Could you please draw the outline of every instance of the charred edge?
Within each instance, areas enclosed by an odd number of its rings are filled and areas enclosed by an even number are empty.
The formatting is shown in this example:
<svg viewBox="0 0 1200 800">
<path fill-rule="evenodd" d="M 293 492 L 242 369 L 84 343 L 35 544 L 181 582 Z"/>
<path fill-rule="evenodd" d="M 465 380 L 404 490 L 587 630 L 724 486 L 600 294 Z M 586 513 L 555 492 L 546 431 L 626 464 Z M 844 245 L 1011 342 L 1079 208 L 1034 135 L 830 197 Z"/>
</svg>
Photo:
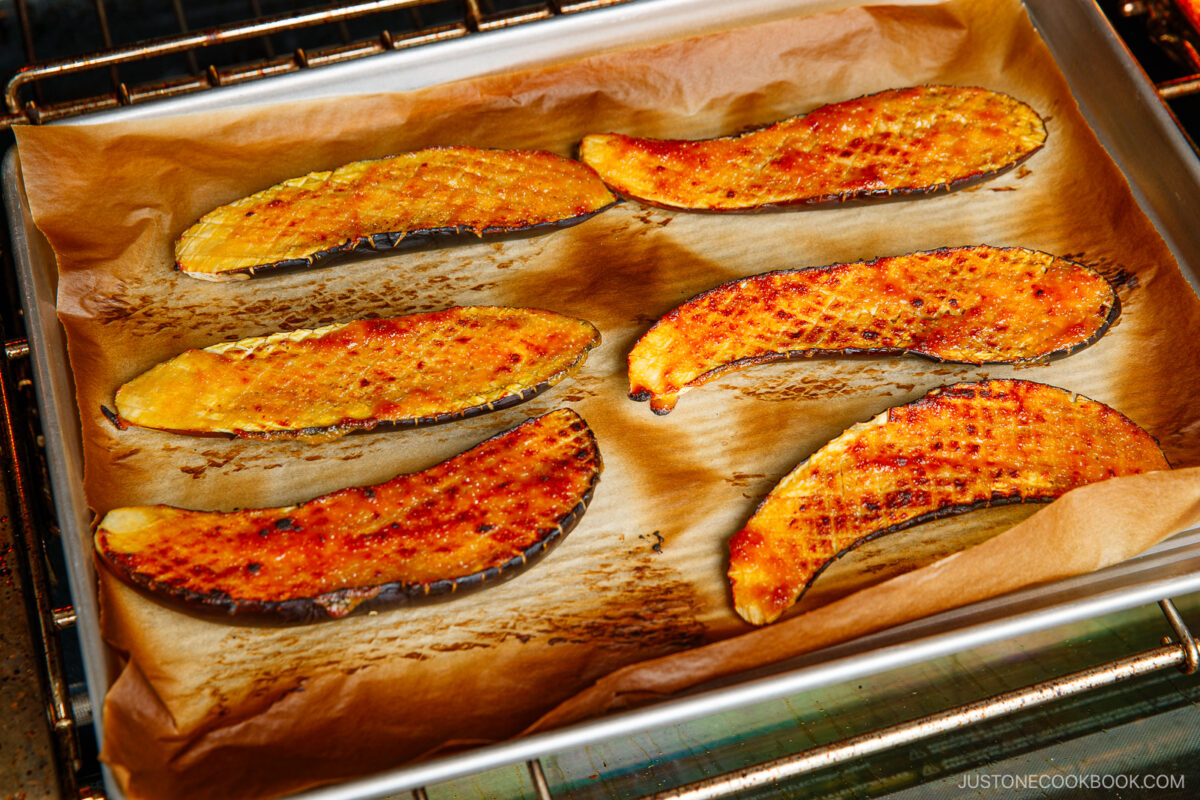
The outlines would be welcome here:
<svg viewBox="0 0 1200 800">
<path fill-rule="evenodd" d="M 792 350 L 746 357 L 720 365 L 698 376 L 680 387 L 677 393 L 681 394 L 683 390 L 697 388 L 729 373 L 751 366 L 777 362 L 810 359 L 830 359 L 852 357 L 895 357 L 912 356 L 938 364 L 973 366 L 1006 366 L 1034 364 L 1057 360 L 1074 354 L 1094 344 L 1108 332 L 1121 314 L 1122 306 L 1116 293 L 1112 292 L 1110 306 L 1104 320 L 1090 336 L 1065 348 L 1049 351 L 1026 357 L 1000 360 L 969 360 L 948 358 L 908 348 L 857 348 Z M 647 389 L 636 394 L 630 393 L 630 399 L 641 401 L 649 399 L 652 395 Z M 826 267 L 778 271 L 779 272 L 802 272 L 811 269 L 826 269 Z M 667 414 L 669 410 L 655 413 Z"/>
<path fill-rule="evenodd" d="M 102 404 L 100 407 L 102 413 L 107 420 L 119 431 L 127 430 L 129 426 L 117 413 Z"/>
<path fill-rule="evenodd" d="M 1044 142 L 1011 162 L 991 170 L 980 171 L 942 183 L 881 189 L 873 189 L 815 196 L 731 208 L 693 207 L 668 204 L 637 196 L 609 184 L 609 189 L 625 198 L 636 200 L 643 205 L 673 211 L 703 214 L 741 214 L 772 213 L 802 210 L 806 208 L 817 209 L 832 206 L 882 205 L 891 202 L 904 202 L 915 196 L 922 196 L 965 189 L 1000 176 L 1021 165 L 1045 146 Z"/>
<path fill-rule="evenodd" d="M 516 573 L 518 567 L 528 563 L 547 550 L 552 542 L 566 535 L 577 523 L 590 503 L 602 469 L 602 461 L 593 431 L 576 412 L 567 409 L 575 420 L 565 428 L 578 431 L 580 425 L 588 440 L 588 449 L 595 461 L 588 485 L 576 506 L 556 521 L 554 527 L 544 528 L 545 534 L 524 551 L 503 564 L 491 566 L 479 573 L 427 583 L 394 582 L 372 587 L 352 587 L 325 593 L 312 598 L 299 598 L 277 601 L 234 599 L 225 591 L 197 592 L 161 581 L 149 574 L 131 571 L 99 547 L 93 548 L 99 558 L 114 574 L 161 606 L 209 617 L 219 617 L 232 624 L 266 627 L 311 623 L 342 618 L 330 615 L 328 608 L 348 599 L 362 598 L 349 613 L 353 614 L 368 609 L 402 605 L 415 600 L 443 598 L 462 589 L 483 584 L 486 576 L 504 578 Z M 467 452 L 511 433 L 516 429 L 541 417 L 535 417 L 499 433 L 463 452 Z M 93 524 L 93 538 L 99 523 L 98 518 Z"/>
<path fill-rule="evenodd" d="M 792 605 L 798 604 L 804 595 L 826 569 L 861 545 L 892 533 L 896 533 L 922 524 L 983 509 L 1018 504 L 1049 503 L 1056 499 L 1058 495 L 1046 496 L 1023 496 L 1018 493 L 1010 495 L 994 494 L 989 498 L 969 503 L 947 506 L 919 515 L 913 518 L 864 535 L 828 559 L 809 579 L 801 589 Z"/>
<path fill-rule="evenodd" d="M 998 379 L 976 382 L 961 382 L 937 387 L 910 403 L 890 407 L 879 413 L 889 415 L 889 423 L 893 413 L 900 409 L 939 402 L 942 398 L 983 399 L 1007 396 L 1008 390 L 1024 387 L 1049 390 L 1071 395 L 1076 399 L 1095 404 L 1121 417 L 1153 443 L 1161 454 L 1161 447 L 1157 439 L 1127 417 L 1106 404 L 1077 393 L 1049 384 L 1019 379 Z M 797 597 L 797 601 L 828 565 L 865 541 L 926 522 L 986 507 L 1019 503 L 1050 502 L 1057 498 L 1039 496 L 1019 497 L 994 497 L 971 504 L 944 507 L 890 527 L 868 534 L 834 556 L 813 575 Z M 780 481 L 805 465 L 822 452 L 823 446 L 802 459 L 782 477 Z M 749 518 L 757 514 L 771 496 L 769 491 L 756 504 Z M 829 441 L 835 441 L 853 426 L 849 426 Z M 880 415 L 875 414 L 859 422 L 871 420 Z M 1164 462 L 1169 463 L 1163 453 Z"/>
<path fill-rule="evenodd" d="M 1098 329 L 1089 337 L 1063 349 L 1045 352 L 1034 356 L 1003 360 L 971 360 L 953 359 L 906 348 L 845 348 L 833 350 L 814 349 L 786 351 L 742 358 L 722 365 L 703 374 L 683 385 L 680 390 L 697 388 L 729 373 L 746 367 L 777 362 L 812 359 L 827 359 L 870 357 L 895 357 L 912 356 L 938 364 L 972 366 L 1008 366 L 1034 364 L 1063 358 L 1074 354 L 1098 341 L 1110 328 L 1120 312 L 1119 302 L 1114 302 L 1114 306 Z"/>
<path fill-rule="evenodd" d="M 628 395 L 629 399 L 638 402 L 646 402 L 651 398 L 652 394 L 648 389 L 642 389 L 635 392 L 630 392 Z"/>
<path fill-rule="evenodd" d="M 513 227 L 488 226 L 478 231 L 468 225 L 374 234 L 349 241 L 331 248 L 314 252 L 303 257 L 283 260 L 218 272 L 189 272 L 177 263 L 175 269 L 183 269 L 184 273 L 218 281 L 245 276 L 255 277 L 266 274 L 279 274 L 361 260 L 393 253 L 435 248 L 441 246 L 477 242 L 484 237 L 506 241 L 531 237 L 579 224 L 617 204 L 620 198 L 615 198 L 612 202 L 586 213 L 554 220 Z"/>
<path fill-rule="evenodd" d="M 236 600 L 224 591 L 200 593 L 167 584 L 144 573 L 131 572 L 102 553 L 104 562 L 117 574 L 159 604 L 178 610 L 177 606 L 163 604 L 163 597 L 179 602 L 185 610 L 209 617 L 220 617 L 232 624 L 267 627 L 315 623 L 343 618 L 331 614 L 328 609 L 361 597 L 346 616 L 362 612 L 401 606 L 416 602 L 438 602 L 452 596 L 509 580 L 537 561 L 578 525 L 590 503 L 600 474 L 598 469 L 593 471 L 589 485 L 574 508 L 559 518 L 553 526 L 541 529 L 541 536 L 527 548 L 507 561 L 467 575 L 425 583 L 393 582 L 371 587 L 351 587 L 328 592 L 312 598 L 297 598 L 279 601 Z"/>
<path fill-rule="evenodd" d="M 482 571 L 455 578 L 436 581 L 426 587 L 422 585 L 408 585 L 407 592 L 409 598 L 426 597 L 433 599 L 446 594 L 456 594 L 477 590 L 483 587 L 512 579 L 539 560 L 577 525 L 589 505 L 598 476 L 595 474 L 591 485 L 582 496 L 578 504 L 569 512 L 558 519 L 554 526 L 541 529 L 539 538 L 521 552 L 502 564 L 492 566 Z M 378 606 L 386 602 L 382 596 L 365 601 L 363 605 Z"/>
</svg>

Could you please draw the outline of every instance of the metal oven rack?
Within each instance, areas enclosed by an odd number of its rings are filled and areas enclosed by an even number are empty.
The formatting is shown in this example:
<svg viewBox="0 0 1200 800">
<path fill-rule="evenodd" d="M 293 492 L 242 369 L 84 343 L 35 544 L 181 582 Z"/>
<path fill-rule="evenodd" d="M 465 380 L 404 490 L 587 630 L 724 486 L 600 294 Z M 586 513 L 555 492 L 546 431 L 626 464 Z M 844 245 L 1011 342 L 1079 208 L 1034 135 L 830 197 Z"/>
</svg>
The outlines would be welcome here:
<svg viewBox="0 0 1200 800">
<path fill-rule="evenodd" d="M 449 21 L 431 25 L 422 18 L 421 9 L 439 11 L 443 0 L 369 0 L 262 17 L 260 2 L 252 0 L 249 7 L 258 12 L 254 19 L 191 32 L 181 0 L 171 0 L 179 33 L 115 48 L 104 0 L 92 0 L 104 49 L 79 56 L 28 64 L 9 80 L 4 94 L 8 113 L 0 117 L 0 129 L 23 121 L 38 124 L 76 115 L 177 96 L 425 44 L 617 4 L 630 0 L 557 0 L 498 11 L 490 0 L 464 0 Z M 111 91 L 88 97 L 77 97 L 48 106 L 25 97 L 22 89 L 50 79 L 107 69 L 111 80 Z M 133 86 L 120 76 L 121 66 L 174 54 L 184 58 L 188 67 L 181 76 Z M 332 26 L 331 36 L 339 41 L 314 48 L 297 47 L 288 54 L 276 56 L 270 36 L 318 26 Z M 202 69 L 199 65 L 212 47 L 255 39 L 267 57 L 250 63 L 220 66 L 210 61 Z M 406 30 L 397 32 L 381 27 L 372 38 L 353 40 L 345 23 L 349 20 L 379 18 L 396 11 L 409 11 Z M 28 0 L 14 0 L 27 56 L 32 63 L 34 48 L 30 28 Z"/>
<path fill-rule="evenodd" d="M 378 0 L 265 16 L 200 31 L 189 31 L 181 0 L 172 0 L 179 33 L 114 48 L 103 0 L 93 0 L 105 49 L 83 56 L 29 64 L 8 82 L 0 130 L 21 122 L 36 124 L 168 98 L 489 31 L 636 0 L 556 1 L 501 11 L 485 0 L 464 0 L 455 19 L 430 23 L 422 19 L 419 7 L 445 6 L 437 0 Z M 88 751 L 80 736 L 91 720 L 86 696 L 70 689 L 59 637 L 75 622 L 71 607 L 56 607 L 51 553 L 46 552 L 47 541 L 54 543 L 53 507 L 45 499 L 45 470 L 38 460 L 39 432 L 30 386 L 27 345 L 14 318 L 5 329 L 4 356 L 0 361 L 0 417 L 5 481 L 0 487 L 6 512 L 0 520 L 0 570 L 9 580 L 0 597 L 9 608 L 28 602 L 29 627 L 2 616 L 4 640 L 27 644 L 30 658 L 19 664 L 0 692 L 0 700 L 37 693 L 45 698 L 44 706 L 27 703 L 0 731 L 5 737 L 24 730 L 25 758 L 14 763 L 12 777 L 19 780 L 30 775 L 47 797 L 103 797 L 98 786 L 77 786 L 76 776 Z M 1092 666 L 879 727 L 702 779 L 646 796 L 695 800 L 766 791 L 784 781 L 901 747 L 1089 693 L 1095 694 L 1173 667 L 1190 676 L 1200 667 L 1200 648 L 1170 597 L 1157 600 L 1171 632 L 1159 645 Z M 39 84 L 50 79 L 96 71 L 107 72 L 112 90 L 64 101 L 45 102 Z M 320 25 L 337 31 L 335 42 L 276 55 L 270 36 Z M 121 69 L 132 63 L 170 56 L 186 65 L 182 75 L 137 84 L 122 78 Z M 553 789 L 535 745 L 526 753 L 514 748 L 507 760 L 527 765 L 529 789 L 540 799 L 563 794 L 564 788 Z M 1196 71 L 1155 87 L 1164 100 L 1200 92 L 1200 60 L 1185 38 L 1178 47 Z M 211 46 L 257 40 L 266 56 L 252 62 L 224 65 L 204 62 Z M 350 20 L 370 21 L 396 11 L 410 12 L 410 28 L 400 33 L 381 26 L 374 37 L 355 40 L 344 23 Z M 1172 13 L 1167 2 L 1125 3 L 1124 13 L 1149 15 L 1152 28 Z M 14 0 L 28 59 L 32 61 L 28 0 Z M 362 797 L 336 788 L 307 793 L 312 798 Z M 577 774 L 557 781 L 572 795 L 582 779 Z M 424 788 L 402 789 L 418 799 L 427 796 Z M 1143 625 L 1152 602 L 1134 613 Z M 371 797 L 390 791 L 385 778 Z M 1180 583 L 1187 592 L 1200 587 Z"/>
</svg>

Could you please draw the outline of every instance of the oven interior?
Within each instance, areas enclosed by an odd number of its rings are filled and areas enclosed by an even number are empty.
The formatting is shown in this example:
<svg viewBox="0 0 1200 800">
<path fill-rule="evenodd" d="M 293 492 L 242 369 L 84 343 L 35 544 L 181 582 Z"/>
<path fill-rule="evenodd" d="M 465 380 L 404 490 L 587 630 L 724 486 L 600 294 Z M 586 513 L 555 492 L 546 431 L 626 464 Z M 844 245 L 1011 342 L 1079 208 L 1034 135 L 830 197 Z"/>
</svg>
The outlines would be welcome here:
<svg viewBox="0 0 1200 800">
<path fill-rule="evenodd" d="M 950 796 L 989 772 L 1038 772 L 1045 762 L 1088 763 L 1092 772 L 1184 775 L 1184 786 L 1157 788 L 1153 797 L 1190 797 L 1200 776 L 1192 705 L 1200 700 L 1200 684 L 1176 670 L 1157 670 L 1046 705 L 1036 705 L 969 727 L 948 728 L 849 760 L 836 749 L 894 726 L 1059 676 L 1162 648 L 1187 637 L 1152 604 L 992 644 L 778 701 L 755 704 L 597 745 L 582 747 L 413 791 L 416 797 L 640 797 L 805 751 L 820 751 L 810 767 L 786 782 L 787 792 L 812 797 Z M 636 0 L 529 3 L 518 0 L 384 0 L 313 8 L 284 0 L 203 0 L 9 0 L 0 3 L 0 73 L 8 88 L 6 109 L 0 110 L 0 151 L 10 149 L 13 124 L 37 124 L 305 69 L 454 37 L 485 36 L 489 30 Z M 0 317 L 5 347 L 2 370 L 4 483 L 0 484 L 0 654 L 0 785 L 20 797 L 100 797 L 104 794 L 47 475 L 8 229 L 0 238 L 4 289 Z M 1194 145 L 1200 137 L 1200 34 L 1174 0 L 1100 1 L 1103 11 Z M 785 770 L 739 790 L 738 797 L 774 796 Z M 1175 598 L 1184 619 L 1200 619 L 1200 595 Z M 211 45 L 193 45 L 197 33 L 213 33 Z"/>
</svg>

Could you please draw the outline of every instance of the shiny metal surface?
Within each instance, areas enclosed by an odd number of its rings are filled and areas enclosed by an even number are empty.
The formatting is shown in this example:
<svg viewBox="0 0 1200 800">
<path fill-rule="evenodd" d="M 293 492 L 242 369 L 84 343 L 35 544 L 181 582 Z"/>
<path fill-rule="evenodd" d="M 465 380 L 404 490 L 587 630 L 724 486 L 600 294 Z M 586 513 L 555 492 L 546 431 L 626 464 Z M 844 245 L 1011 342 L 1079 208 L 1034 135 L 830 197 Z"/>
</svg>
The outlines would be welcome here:
<svg viewBox="0 0 1200 800">
<path fill-rule="evenodd" d="M 1195 221 L 1195 209 L 1200 207 L 1200 162 L 1152 84 L 1094 3 L 1083 0 L 1024 0 L 1031 17 L 1063 71 L 1083 113 L 1100 140 L 1128 178 L 1135 196 L 1170 246 L 1192 288 L 1200 294 L 1200 232 Z"/>
<path fill-rule="evenodd" d="M 13 483 L 13 494 L 7 501 L 15 511 L 9 519 L 16 523 L 12 530 L 14 546 L 20 546 L 25 557 L 24 569 L 28 582 L 24 594 L 33 601 L 33 616 L 42 659 L 43 674 L 46 680 L 48 720 L 55 731 L 67 762 L 78 770 L 79 752 L 73 733 L 74 720 L 71 714 L 69 692 L 64 677 L 59 642 L 53 631 L 54 624 L 49 603 L 49 588 L 43 552 L 43 541 L 34 524 L 28 500 L 25 471 L 17 461 L 19 442 L 14 421 L 9 412 L 18 406 L 11 396 L 10 380 L 6 371 L 0 378 L 0 408 L 4 450 L 12 456 L 12 462 L 4 465 L 7 478 Z"/>
<path fill-rule="evenodd" d="M 1175 634 L 1184 658 L 1183 663 L 1178 665 L 1181 672 L 1190 675 L 1195 673 L 1200 665 L 1200 647 L 1173 602 L 1169 598 L 1162 600 L 1159 604 Z M 1164 637 L 1164 644 L 1171 644 L 1170 637 Z"/>
<path fill-rule="evenodd" d="M 30 121 L 40 122 L 43 118 L 33 105 L 21 102 L 20 93 L 23 86 L 46 77 L 66 75 L 172 53 L 190 52 L 213 45 L 258 37 L 281 31 L 338 21 L 379 12 L 427 4 L 432 0 L 369 0 L 361 2 L 311 11 L 277 15 L 217 29 L 168 37 L 113 49 L 101 1 L 97 5 L 106 49 L 82 56 L 29 66 L 16 74 L 6 86 L 5 101 L 10 112 L 15 115 L 23 111 Z M 83 100 L 83 104 L 128 105 L 133 96 L 113 72 L 115 95 L 111 98 Z M 74 112 L 70 109 L 60 109 L 57 116 L 67 116 Z M 296 68 L 308 63 L 302 51 Z M 219 85 L 220 79 L 215 70 L 208 76 Z"/>
<path fill-rule="evenodd" d="M 1180 79 L 1164 83 L 1158 86 L 1158 91 L 1164 100 L 1171 100 L 1196 94 L 1200 94 L 1200 74 L 1199 76 Z"/>
<path fill-rule="evenodd" d="M 5 357 L 9 360 L 14 360 L 28 357 L 30 350 L 28 341 L 22 340 L 18 341 L 6 342 L 4 346 L 4 351 Z"/>
<path fill-rule="evenodd" d="M 711 800 L 778 784 L 794 777 L 972 725 L 1174 666 L 1186 672 L 1195 672 L 1196 643 L 1171 601 L 1165 598 L 1160 604 L 1180 642 L 1017 690 L 828 745 L 653 795 L 651 800 Z"/>
<path fill-rule="evenodd" d="M 55 403 L 63 402 L 62 387 L 70 387 L 70 370 L 62 358 L 53 361 L 47 348 L 56 347 L 64 354 L 61 329 L 56 321 L 52 271 L 45 271 L 32 282 L 21 284 L 21 303 L 25 313 L 26 332 L 30 337 L 30 367 L 37 390 L 32 396 L 36 403 L 39 425 L 47 446 L 47 467 L 55 497 L 55 508 L 61 526 L 65 509 L 84 500 L 81 486 L 71 487 L 67 463 L 81 467 L 78 445 L 71 442 L 63 432 L 68 430 L 78 439 L 78 420 Z M 46 640 L 46 674 L 50 683 L 48 699 L 51 724 L 61 737 L 70 738 L 63 744 L 64 763 L 72 764 L 79 759 L 78 743 L 73 734 L 70 693 L 65 681 L 58 651 L 59 639 L 49 633 L 57 627 L 47 598 L 43 598 L 37 619 Z M 13 193 L 20 191 L 19 171 L 15 167 L 15 159 L 6 159 L 5 164 L 14 166 L 12 171 L 4 170 L 4 196 L 18 269 L 25 258 L 53 259 L 48 247 L 33 223 L 28 210 L 13 203 Z M 77 613 L 92 626 L 98 622 L 98 603 L 93 591 L 78 588 L 87 585 L 79 582 L 92 580 L 91 558 L 64 546 L 68 576 Z M 84 662 L 89 692 L 93 698 L 104 696 L 101 681 L 106 679 L 107 657 L 97 648 L 99 644 L 98 630 L 83 637 Z M 33 562 L 42 563 L 42 537 L 32 529 L 28 542 Z M 83 518 L 77 509 L 68 534 L 79 541 L 79 520 Z M 24 443 L 15 438 L 7 444 L 13 451 Z M 72 498 L 65 503 L 57 495 L 64 492 Z M 47 393 L 47 387 L 59 387 L 57 396 L 52 388 Z"/>
<path fill-rule="evenodd" d="M 533 759 L 527 762 L 527 766 L 532 780 L 536 796 L 540 800 L 551 800 L 552 796 L 549 787 L 540 759 Z"/>
<path fill-rule="evenodd" d="M 460 22 L 428 28 L 406 35 L 395 35 L 382 27 L 375 39 L 308 50 L 297 48 L 289 56 L 223 69 L 211 64 L 200 70 L 197 54 L 212 46 L 258 38 L 267 42 L 268 53 L 274 53 L 266 37 L 272 34 L 429 5 L 440 0 L 363 0 L 304 11 L 255 18 L 247 21 L 194 32 L 189 30 L 181 5 L 175 0 L 175 13 L 180 33 L 114 48 L 103 1 L 94 0 L 104 49 L 80 56 L 27 65 L 10 79 L 4 91 L 8 114 L 0 116 L 0 129 L 22 122 L 41 123 L 134 104 L 341 62 L 411 46 L 515 26 L 552 17 L 621 3 L 629 0 L 589 0 L 585 2 L 555 2 L 511 12 L 486 14 L 477 0 L 466 0 Z M 111 94 L 78 98 L 45 108 L 34 100 L 22 100 L 22 89 L 39 81 L 107 67 L 113 87 Z M 119 65 L 177 53 L 186 54 L 193 75 L 154 84 L 129 87 L 116 71 Z M 34 51 L 25 14 L 20 14 L 27 53 Z"/>
<path fill-rule="evenodd" d="M 0 710 L 0 783 L 19 781 L 26 800 L 56 800 L 61 796 L 62 782 L 59 775 L 57 746 L 42 698 L 45 688 L 40 676 L 42 667 L 35 655 L 41 648 L 37 633 L 31 626 L 27 600 L 33 593 L 18 540 L 22 516 L 16 496 L 18 489 L 8 477 L 15 474 L 10 451 L 5 446 L 0 448 L 0 539 Z M 7 365 L 0 364 L 0 400 L 8 400 L 11 389 Z M 1 409 L 6 429 L 10 420 Z"/>
<path fill-rule="evenodd" d="M 1152 603 L 1130 610 L 1065 625 L 793 695 L 563 751 L 542 759 L 553 796 L 575 800 L 629 800 L 726 773 L 735 772 L 801 751 L 834 746 L 847 739 L 1026 687 L 1051 675 L 1069 674 L 1157 648 L 1165 627 L 1162 610 Z M 1200 781 L 1200 680 L 1171 669 L 1165 669 L 904 745 L 738 794 L 744 800 L 789 797 L 823 800 L 879 798 L 918 800 L 1030 796 L 1011 792 L 963 792 L 963 781 L 998 774 L 1041 774 L 1060 781 L 1089 773 L 1171 773 L 1192 791 L 1121 792 L 1124 800 L 1191 800 Z M 533 792 L 524 766 L 515 764 L 428 787 L 430 796 L 441 800 L 527 800 Z M 1190 595 L 1177 600 L 1185 619 L 1200 621 L 1200 596 Z M 1108 800 L 1114 793 L 1100 790 L 1048 796 Z"/>
</svg>

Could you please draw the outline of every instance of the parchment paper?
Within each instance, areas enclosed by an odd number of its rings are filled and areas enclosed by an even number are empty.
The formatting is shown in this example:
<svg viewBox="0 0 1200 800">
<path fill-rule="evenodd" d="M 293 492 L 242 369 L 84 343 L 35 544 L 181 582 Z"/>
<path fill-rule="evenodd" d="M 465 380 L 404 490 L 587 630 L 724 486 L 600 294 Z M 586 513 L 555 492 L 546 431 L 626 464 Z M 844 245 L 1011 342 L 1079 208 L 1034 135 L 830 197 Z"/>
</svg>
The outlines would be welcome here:
<svg viewBox="0 0 1200 800">
<path fill-rule="evenodd" d="M 576 530 L 541 562 L 509 583 L 445 602 L 295 628 L 244 627 L 190 616 L 148 599 L 100 572 L 104 633 L 125 664 L 106 701 L 104 756 L 132 798 L 258 798 L 394 766 L 440 748 L 500 739 L 594 714 L 970 601 L 1121 560 L 1200 519 L 1200 470 L 1115 480 L 1080 491 L 987 543 L 803 615 L 806 609 L 994 534 L 1033 509 L 971 515 L 882 541 L 874 553 L 831 569 L 786 621 L 754 633 L 731 612 L 725 581 L 726 542 L 780 477 L 840 430 L 944 383 L 1014 375 L 1070 388 L 1120 409 L 1157 437 L 1175 468 L 1200 466 L 1200 305 L 1121 176 L 1084 123 L 1062 78 L 1017 2 L 960 1 L 867 7 L 789 20 L 403 95 L 372 96 L 105 126 L 18 129 L 19 154 L 33 215 L 59 257 L 59 303 L 80 403 L 88 501 L 98 514 L 121 505 L 164 503 L 196 508 L 274 506 L 424 468 L 534 414 L 569 403 L 594 427 L 607 466 L 591 508 Z M 232 284 L 207 284 L 171 271 L 173 239 L 210 208 L 304 172 L 424 146 L 450 144 L 548 149 L 570 156 L 584 133 L 607 130 L 654 136 L 702 137 L 723 134 L 884 88 L 934 82 L 987 86 L 1022 98 L 1050 120 L 1048 146 L 1016 171 L 967 190 L 900 202 L 734 216 L 681 214 L 625 203 L 576 227 L 529 239 L 474 244 Z M 1098 344 L 1068 359 L 1019 370 L 940 366 L 913 359 L 813 360 L 751 368 L 687 394 L 667 418 L 626 399 L 625 353 L 651 322 L 686 298 L 725 280 L 776 268 L 815 265 L 974 243 L 1033 247 L 1096 265 L 1117 284 L 1124 315 Z M 277 330 L 463 304 L 530 305 L 588 318 L 605 338 L 578 376 L 520 408 L 432 429 L 356 435 L 325 444 L 238 442 L 112 428 L 99 413 L 119 384 L 185 348 Z"/>
</svg>

